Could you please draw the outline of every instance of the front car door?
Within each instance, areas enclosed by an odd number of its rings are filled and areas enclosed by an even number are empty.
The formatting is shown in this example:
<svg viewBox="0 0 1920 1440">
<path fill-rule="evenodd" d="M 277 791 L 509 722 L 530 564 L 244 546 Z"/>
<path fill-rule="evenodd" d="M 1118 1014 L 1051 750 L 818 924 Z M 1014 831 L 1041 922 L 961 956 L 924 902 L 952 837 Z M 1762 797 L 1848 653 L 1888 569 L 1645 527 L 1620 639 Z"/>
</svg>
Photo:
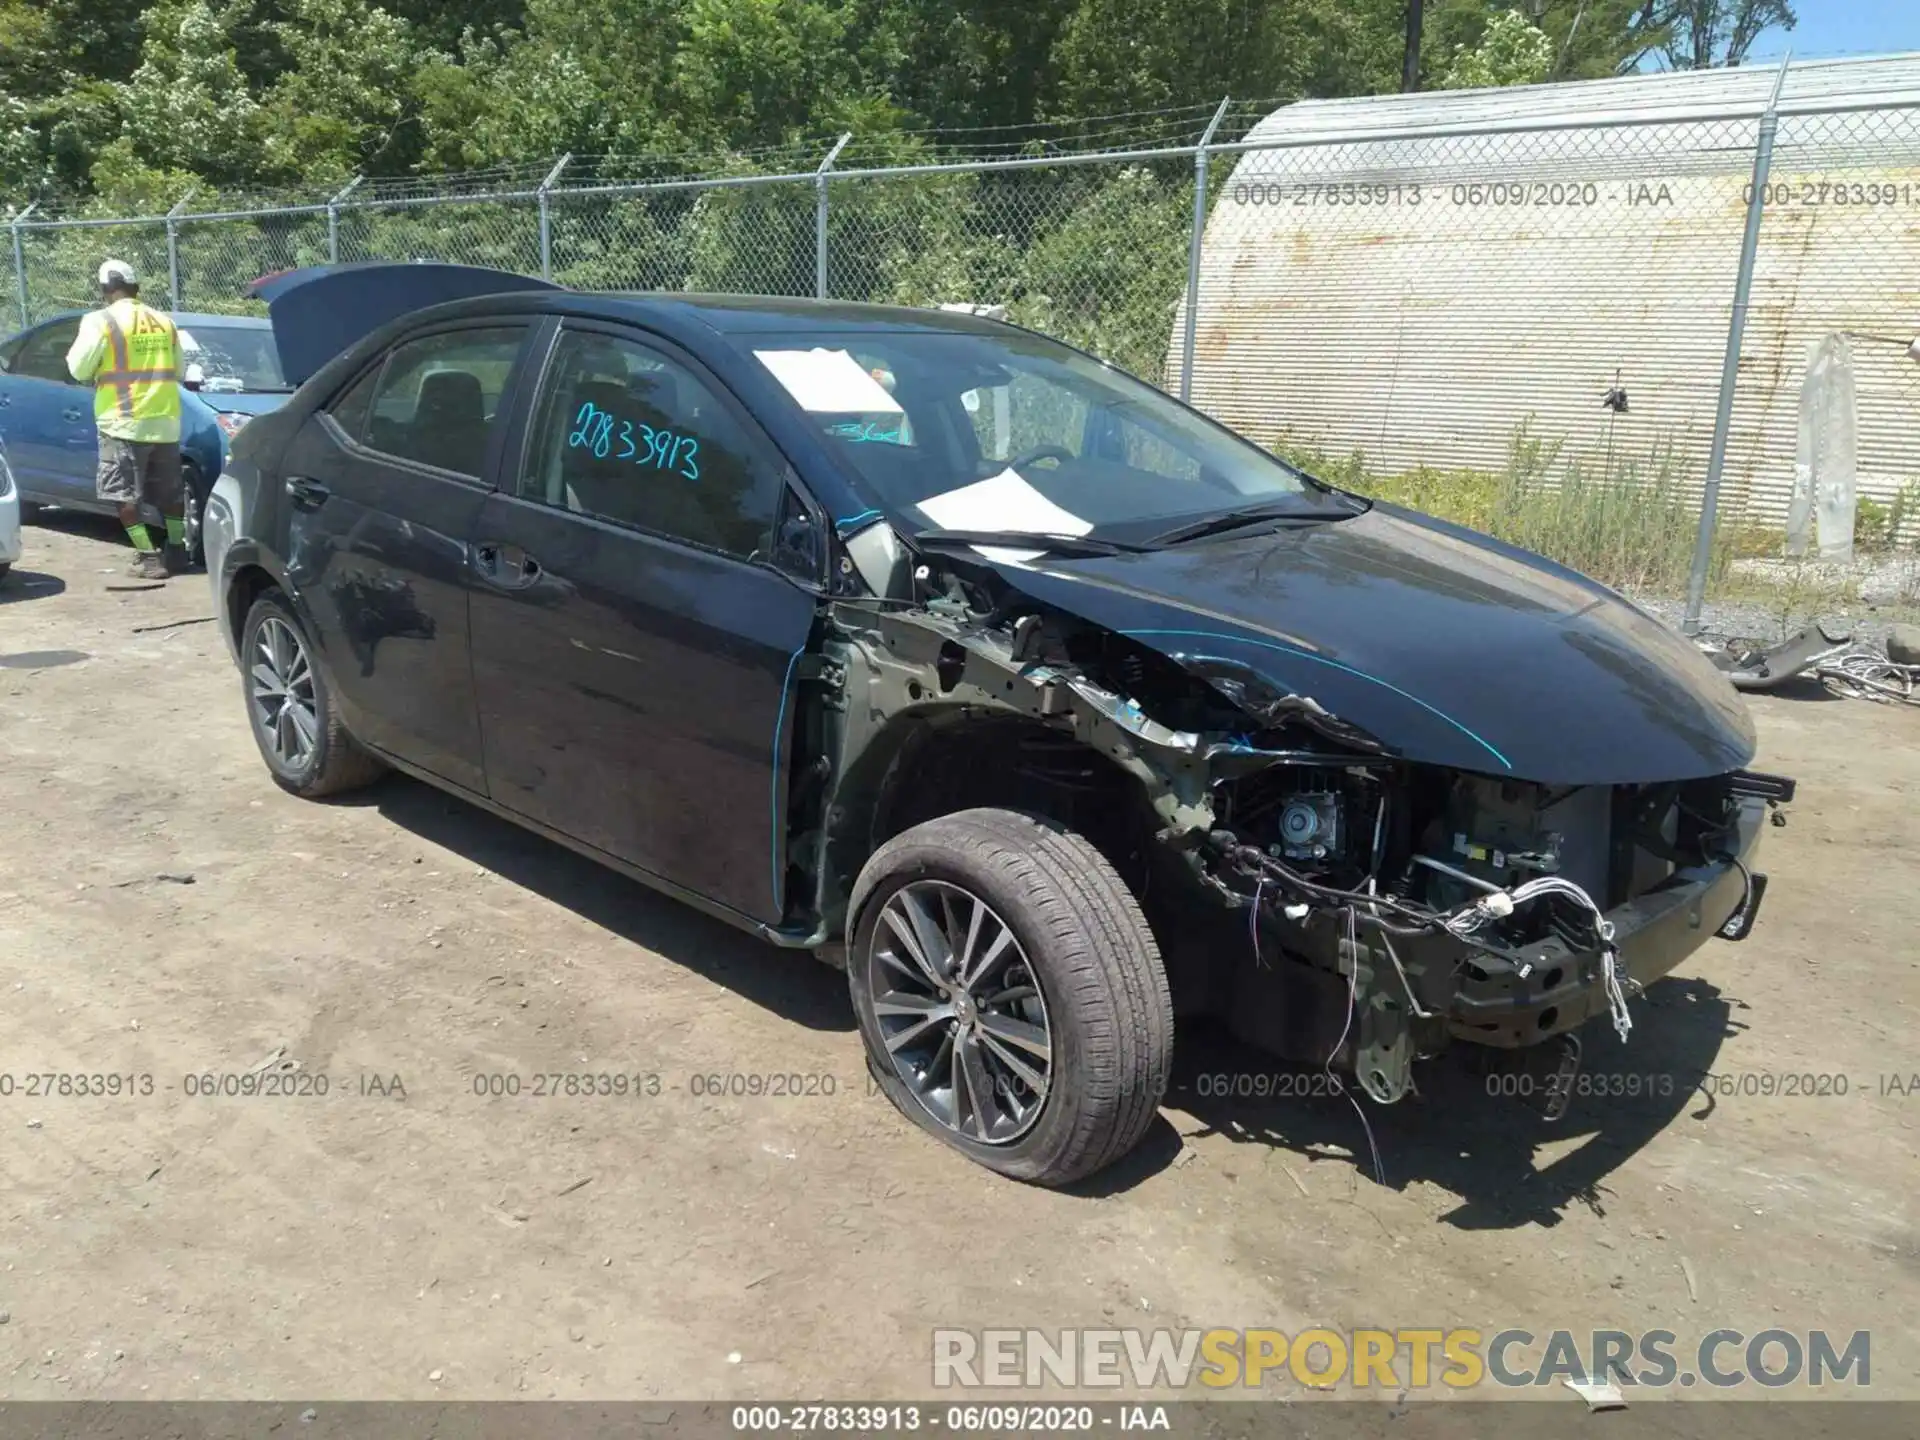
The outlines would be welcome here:
<svg viewBox="0 0 1920 1440">
<path fill-rule="evenodd" d="M 286 491 L 288 580 L 300 596 L 349 728 L 363 742 L 461 788 L 486 793 L 468 650 L 469 545 L 492 482 L 503 416 L 533 321 L 488 319 L 449 325 L 402 338 L 309 417 L 280 458 Z"/>
<path fill-rule="evenodd" d="M 808 642 L 818 603 L 807 585 L 767 562 L 776 511 L 790 502 L 784 462 L 735 399 L 691 357 L 653 336 L 571 322 L 560 331 L 530 407 L 519 461 L 480 519 L 473 611 L 473 660 L 491 797 L 497 803 L 733 911 L 776 924 L 783 910 L 785 782 L 795 667 Z"/>
<path fill-rule="evenodd" d="M 4 432 L 23 495 L 33 501 L 98 508 L 95 487 L 97 448 L 91 388 L 74 383 L 66 368 L 65 356 L 78 332 L 78 318 L 71 316 L 48 322 L 17 339 L 0 382 L 0 432 Z"/>
</svg>

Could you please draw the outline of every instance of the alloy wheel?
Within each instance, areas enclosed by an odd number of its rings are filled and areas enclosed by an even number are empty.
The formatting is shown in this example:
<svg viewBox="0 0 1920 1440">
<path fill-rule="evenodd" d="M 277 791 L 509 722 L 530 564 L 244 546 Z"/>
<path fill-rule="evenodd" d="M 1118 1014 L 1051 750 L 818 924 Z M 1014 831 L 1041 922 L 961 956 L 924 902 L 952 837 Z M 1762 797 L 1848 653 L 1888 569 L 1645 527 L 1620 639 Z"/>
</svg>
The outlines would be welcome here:
<svg viewBox="0 0 1920 1440">
<path fill-rule="evenodd" d="M 946 881 L 920 880 L 904 884 L 887 899 L 875 923 L 866 961 L 874 1014 L 893 1069 L 922 1108 L 950 1132 L 979 1143 L 1005 1145 L 1022 1137 L 1038 1119 L 1050 1092 L 1055 1054 L 1047 1006 L 1027 957 L 1011 929 L 982 899 Z"/>
<path fill-rule="evenodd" d="M 190 562 L 199 551 L 204 521 L 205 502 L 195 486 L 193 476 L 190 471 L 183 477 L 182 492 L 182 502 L 184 529 L 184 553 Z"/>
<path fill-rule="evenodd" d="M 310 763 L 318 743 L 319 725 L 312 667 L 303 642 L 290 624 L 270 614 L 257 628 L 249 674 L 249 688 L 255 725 L 279 761 L 289 769 L 300 770 Z"/>
</svg>

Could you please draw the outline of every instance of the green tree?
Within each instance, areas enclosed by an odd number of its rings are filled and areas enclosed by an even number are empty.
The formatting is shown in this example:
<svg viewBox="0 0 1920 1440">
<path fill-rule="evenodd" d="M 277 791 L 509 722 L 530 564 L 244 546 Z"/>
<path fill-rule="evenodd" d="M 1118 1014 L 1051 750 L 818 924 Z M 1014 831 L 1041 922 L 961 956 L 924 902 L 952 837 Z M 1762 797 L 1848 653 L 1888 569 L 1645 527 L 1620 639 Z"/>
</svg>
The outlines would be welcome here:
<svg viewBox="0 0 1920 1440">
<path fill-rule="evenodd" d="M 1262 99 L 1376 92 L 1396 88 L 1403 33 L 1401 0 L 1085 0 L 1080 1 L 1052 53 L 1060 77 L 1053 112 L 1065 116 L 1194 104 L 1229 94 Z"/>
<path fill-rule="evenodd" d="M 385 174 L 403 170 L 424 150 L 424 138 L 417 132 L 422 104 L 411 83 L 420 68 L 446 59 L 421 45 L 408 21 L 369 0 L 290 0 L 284 17 L 270 23 L 286 57 L 284 67 L 262 99 L 263 171 L 292 180 L 333 183 L 357 173 Z"/>
<path fill-rule="evenodd" d="M 1794 29 L 1798 17 L 1788 0 L 1653 0 L 1647 0 L 1644 10 L 1650 26 L 1657 20 L 1664 30 L 1660 53 L 1673 69 L 1701 69 L 1742 64 L 1759 36 L 1774 28 Z"/>
<path fill-rule="evenodd" d="M 1476 47 L 1457 47 L 1440 77 L 1441 87 L 1449 89 L 1485 88 L 1536 83 L 1545 79 L 1553 68 L 1554 54 L 1551 40 L 1516 10 L 1496 12 L 1489 20 Z"/>
<path fill-rule="evenodd" d="M 121 139 L 133 159 L 153 169 L 190 172 L 217 184 L 250 180 L 258 169 L 259 107 L 240 70 L 229 32 L 235 20 L 246 11 L 246 0 L 216 9 L 210 0 L 173 0 L 148 10 L 140 63 L 121 90 L 124 127 Z"/>
<path fill-rule="evenodd" d="M 71 190 L 83 184 L 99 148 L 113 138 L 119 124 L 117 83 L 130 77 L 140 58 L 140 28 L 102 7 L 79 0 L 0 0 L 0 131 L 0 183 L 9 197 L 23 197 L 47 190 Z"/>
</svg>

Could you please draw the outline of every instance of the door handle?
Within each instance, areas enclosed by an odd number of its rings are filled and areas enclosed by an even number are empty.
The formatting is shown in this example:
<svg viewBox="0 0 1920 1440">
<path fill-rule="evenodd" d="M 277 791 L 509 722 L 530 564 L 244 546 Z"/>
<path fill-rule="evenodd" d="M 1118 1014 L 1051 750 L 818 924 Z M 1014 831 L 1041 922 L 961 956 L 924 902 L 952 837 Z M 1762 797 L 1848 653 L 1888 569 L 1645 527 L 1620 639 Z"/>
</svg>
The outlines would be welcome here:
<svg viewBox="0 0 1920 1440">
<path fill-rule="evenodd" d="M 539 562 L 518 546 L 496 542 L 480 542 L 472 548 L 474 569 L 489 583 L 501 589 L 514 590 L 527 588 L 539 580 L 544 572 Z"/>
<path fill-rule="evenodd" d="M 69 422 L 80 422 L 84 417 L 84 412 L 77 408 L 71 408 L 63 411 L 63 418 Z"/>
<path fill-rule="evenodd" d="M 330 491 L 324 484 L 305 476 L 290 476 L 285 483 L 285 491 L 299 509 L 316 509 L 330 497 Z"/>
<path fill-rule="evenodd" d="M 8 393 L 0 393 L 0 408 L 5 408 L 11 406 L 11 395 Z"/>
</svg>

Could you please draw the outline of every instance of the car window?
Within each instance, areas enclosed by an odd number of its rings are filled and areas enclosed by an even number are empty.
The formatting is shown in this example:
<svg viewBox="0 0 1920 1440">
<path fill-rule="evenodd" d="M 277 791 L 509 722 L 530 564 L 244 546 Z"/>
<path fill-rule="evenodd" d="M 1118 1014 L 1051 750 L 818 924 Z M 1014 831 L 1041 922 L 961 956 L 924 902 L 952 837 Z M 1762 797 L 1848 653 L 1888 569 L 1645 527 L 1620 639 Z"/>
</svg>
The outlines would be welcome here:
<svg viewBox="0 0 1920 1440">
<path fill-rule="evenodd" d="M 765 368 L 878 506 L 899 514 L 910 528 L 1062 533 L 1137 544 L 1187 522 L 1256 504 L 1313 516 L 1335 503 L 1292 468 L 1151 386 L 1049 339 L 1009 327 L 995 331 L 926 330 L 739 334 L 733 339 Z"/>
<path fill-rule="evenodd" d="M 401 344 L 392 351 L 373 392 L 365 441 L 380 452 L 474 477 L 480 477 L 491 427 L 527 327 L 514 325 L 441 332 Z"/>
<path fill-rule="evenodd" d="M 178 331 L 183 354 L 189 365 L 197 365 L 204 393 L 267 392 L 288 390 L 270 328 L 204 322 L 180 326 Z"/>
<path fill-rule="evenodd" d="M 65 357 L 78 333 L 79 321 L 51 324 L 27 337 L 13 360 L 12 373 L 33 378 L 73 383 L 72 377 L 66 368 Z"/>
<path fill-rule="evenodd" d="M 373 394 L 381 376 L 383 365 L 376 361 L 326 408 L 326 412 L 349 438 L 358 441 L 364 439 Z"/>
<path fill-rule="evenodd" d="M 561 334 L 543 387 L 529 465 L 520 487 L 522 497 L 745 557 L 765 547 L 779 496 L 780 471 L 728 404 L 689 369 L 649 346 L 609 336 L 570 330 Z"/>
</svg>

